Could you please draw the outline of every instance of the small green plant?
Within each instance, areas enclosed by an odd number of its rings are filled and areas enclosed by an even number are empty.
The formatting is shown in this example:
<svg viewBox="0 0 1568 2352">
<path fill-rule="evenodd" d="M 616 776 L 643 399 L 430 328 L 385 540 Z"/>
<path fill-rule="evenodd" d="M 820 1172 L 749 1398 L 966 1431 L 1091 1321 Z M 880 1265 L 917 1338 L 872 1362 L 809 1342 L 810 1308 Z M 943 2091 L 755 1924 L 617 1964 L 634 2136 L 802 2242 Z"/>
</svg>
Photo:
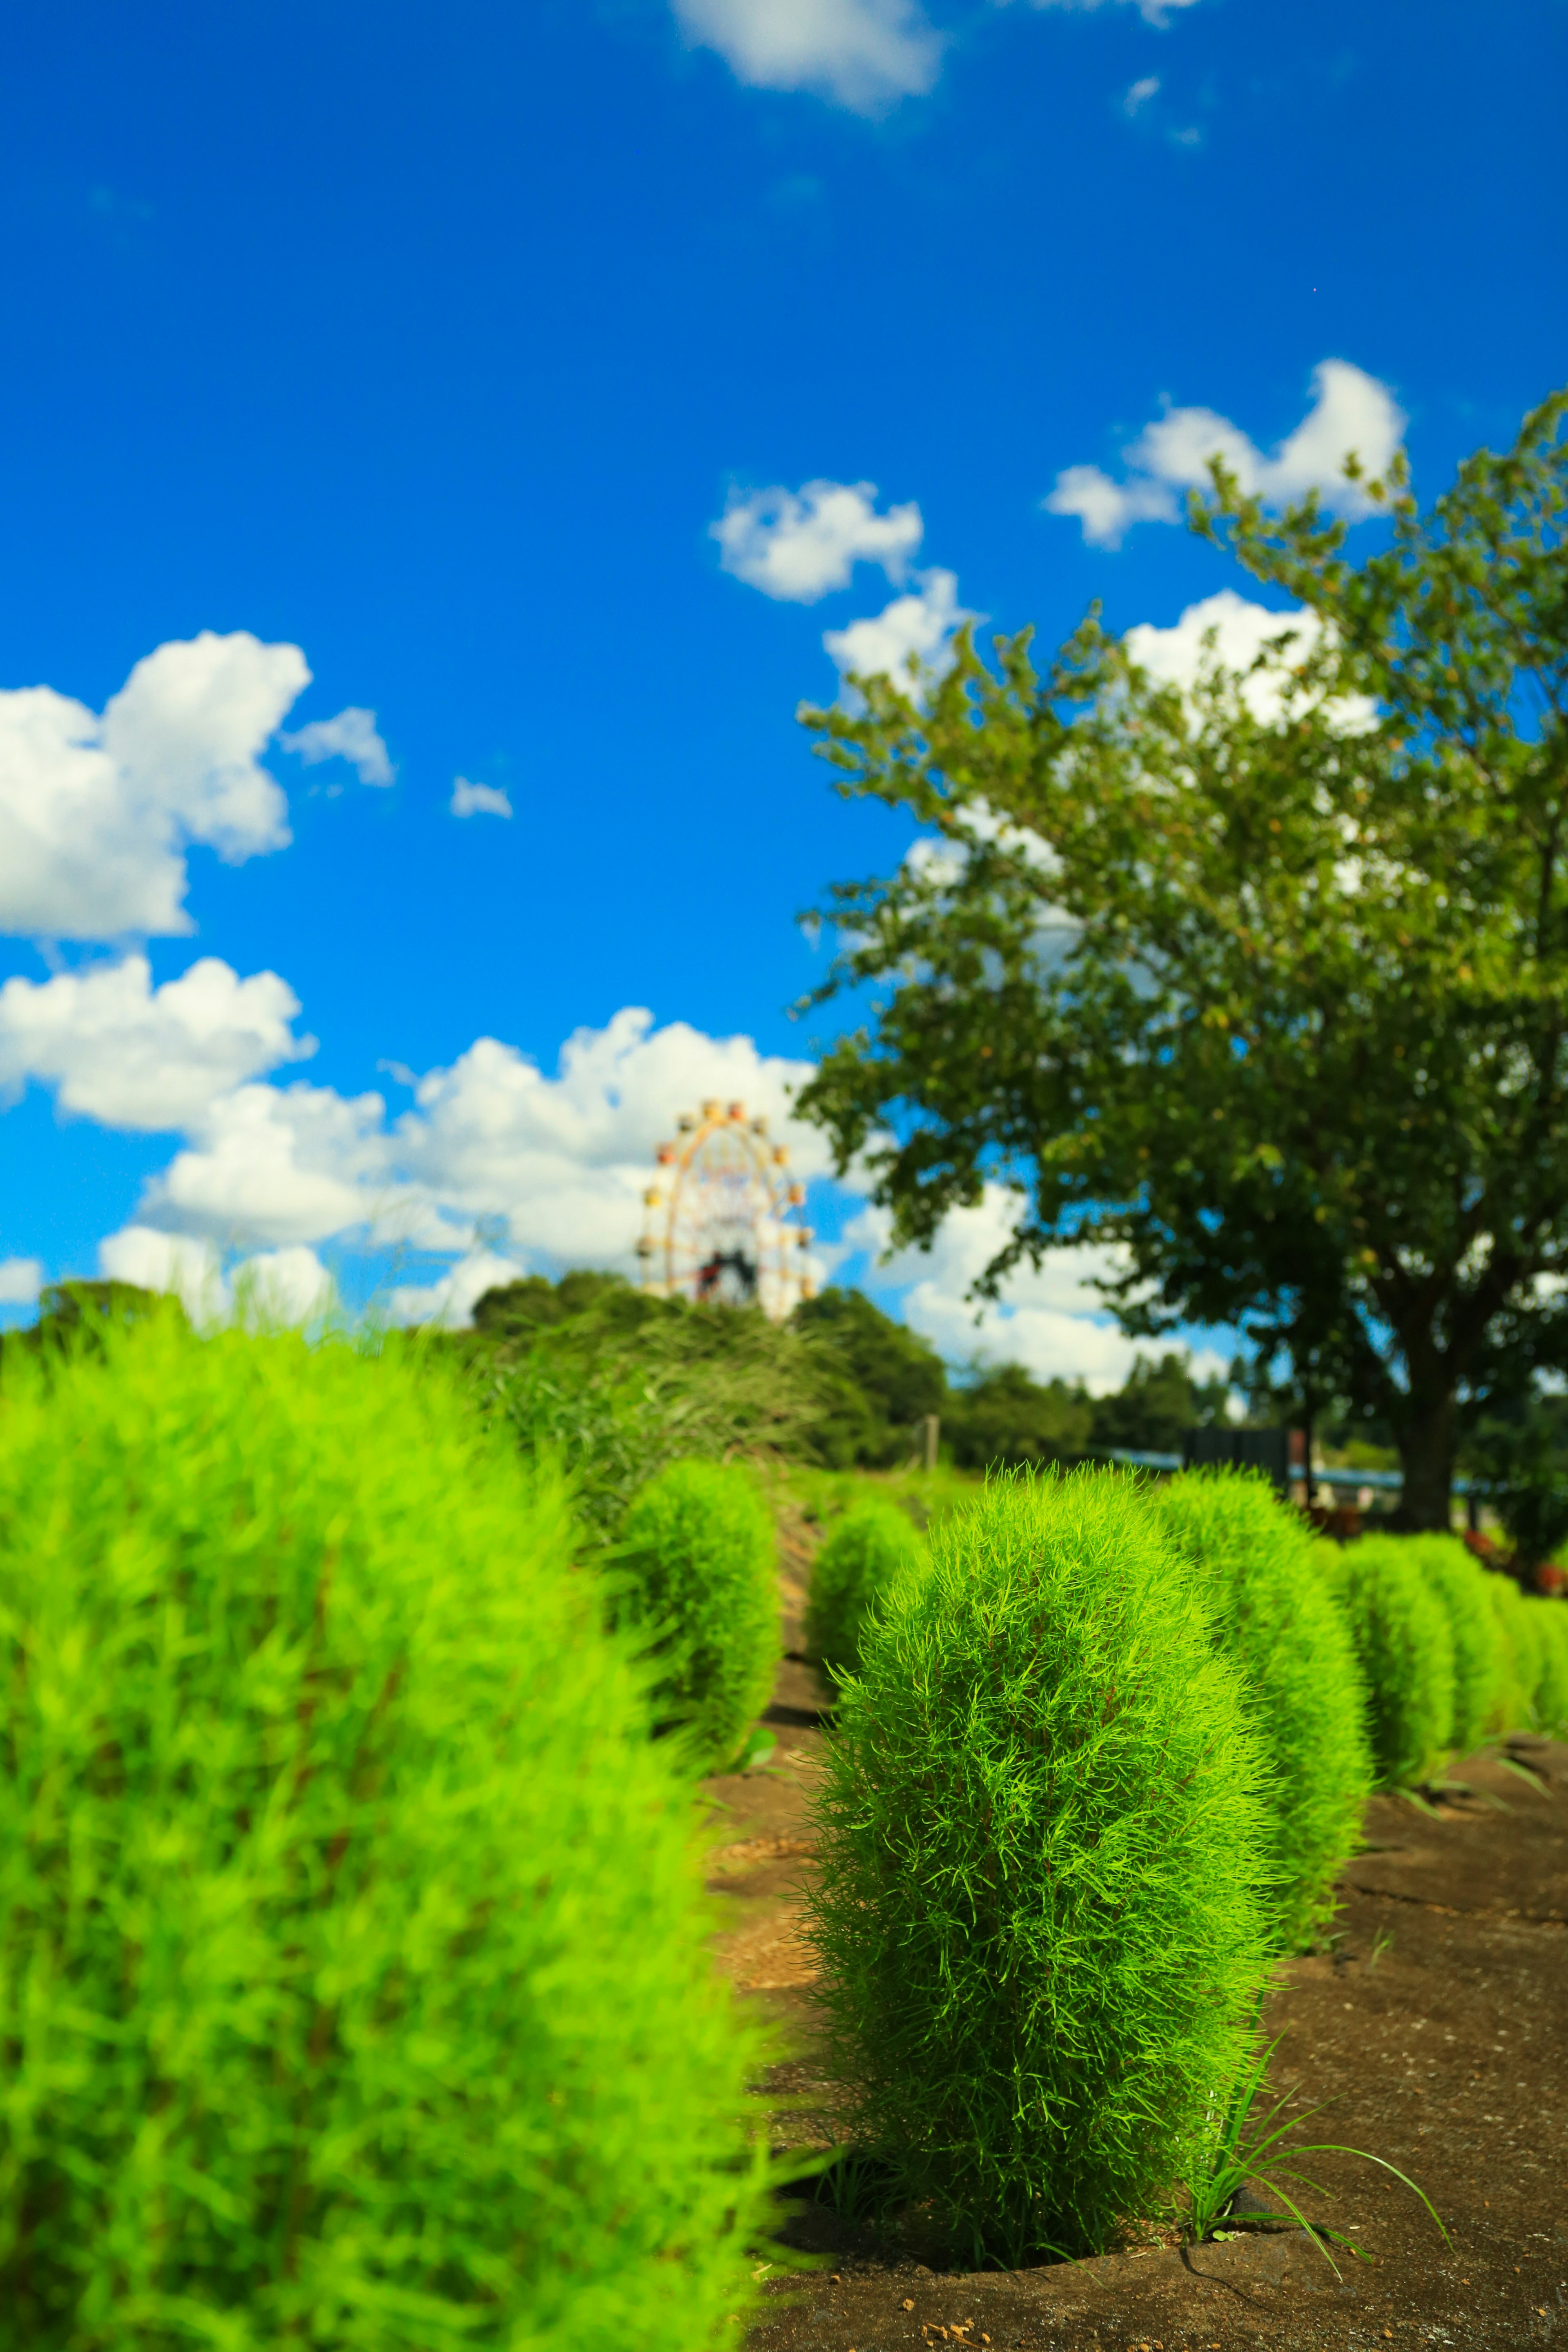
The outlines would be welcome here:
<svg viewBox="0 0 1568 2352">
<path fill-rule="evenodd" d="M 614 1622 L 633 1632 L 642 1643 L 653 1676 L 651 1698 L 656 1722 L 680 1728 L 683 1745 L 698 1771 L 720 1769 L 736 1757 L 751 1727 L 771 1698 L 781 1648 L 773 1519 L 750 1472 L 742 1465 L 689 1460 L 674 1463 L 643 1486 L 631 1503 L 611 1556 L 610 1612 Z"/>
<path fill-rule="evenodd" d="M 1507 1707 L 1509 1672 L 1507 1654 L 1497 1617 L 1487 1591 L 1488 1574 L 1458 1538 L 1436 1533 L 1378 1538 L 1398 1545 L 1441 1603 L 1447 1618 L 1454 1650 L 1455 1701 L 1449 1744 L 1459 1757 L 1471 1754 L 1487 1737 L 1502 1727 Z"/>
<path fill-rule="evenodd" d="M 1534 1646 L 1542 1666 L 1533 1700 L 1537 1727 L 1546 1734 L 1559 1736 L 1568 1730 L 1568 1604 L 1560 1599 L 1527 1595 L 1522 1603 L 1531 1621 L 1535 1634 Z"/>
<path fill-rule="evenodd" d="M 933 1532 L 931 1568 L 893 1586 L 863 1647 L 859 1675 L 844 1685 L 817 1806 L 821 1872 L 812 1910 L 833 2065 L 862 2144 L 967 2259 L 1020 2263 L 1044 2251 L 1090 2252 L 1171 2177 L 1205 2114 L 1211 2084 L 1231 2078 L 1268 1958 L 1266 1765 L 1247 1720 L 1237 1673 L 1215 1649 L 1188 1576 L 1153 1523 L 1137 1481 L 1116 1472 L 994 1477 L 977 1506 Z"/>
<path fill-rule="evenodd" d="M 1385 1788 L 1403 1788 L 1429 1779 L 1449 1746 L 1455 1717 L 1454 1643 L 1446 1609 L 1424 1579 L 1402 1539 L 1370 1535 L 1346 1546 L 1313 1545 L 1312 1553 L 1326 1581 L 1345 1609 L 1368 1695 L 1369 1728 L 1379 1782 Z"/>
<path fill-rule="evenodd" d="M 863 1633 L 873 1606 L 897 1581 L 919 1564 L 923 1549 L 906 1512 L 891 1503 L 870 1497 L 856 1503 L 831 1528 L 814 1562 L 805 1630 L 807 1654 L 815 1664 L 852 1673 L 858 1664 Z"/>
<path fill-rule="evenodd" d="M 1333 1916 L 1333 1881 L 1354 1850 L 1373 1771 L 1364 1725 L 1365 1692 L 1345 1615 L 1313 1568 L 1310 1537 L 1298 1515 L 1285 1508 L 1258 1474 L 1204 1471 L 1183 1474 L 1155 1491 L 1152 1503 L 1160 1525 L 1191 1567 L 1219 1645 L 1241 1671 L 1258 1737 L 1274 1773 L 1270 1869 L 1281 1941 L 1289 1951 L 1310 1946 Z"/>
<path fill-rule="evenodd" d="M 1451 2244 L 1447 2231 L 1424 2191 L 1397 2167 L 1364 2150 L 1330 2143 L 1301 2144 L 1288 2137 L 1321 2106 L 1282 2123 L 1276 2120 L 1290 2103 L 1290 2094 L 1281 2095 L 1260 2116 L 1253 2116 L 1278 2041 L 1253 2048 L 1241 2066 L 1213 2135 L 1203 2142 L 1184 2184 L 1188 2197 L 1184 2232 L 1192 2243 L 1225 2232 L 1219 2229 L 1244 2188 L 1263 2189 L 1278 2199 L 1339 2274 L 1329 2245 L 1338 2244 L 1361 2259 L 1372 2259 L 1346 2235 L 1307 2220 L 1284 2186 L 1286 2182 L 1325 2194 L 1321 2186 L 1295 2168 L 1294 2159 L 1328 2153 L 1349 2155 L 1387 2171 L 1419 2198 L 1447 2244 Z M 1273 2216 L 1237 2216 L 1242 2226 Z"/>
<path fill-rule="evenodd" d="M 94 1335 L 93 1352 L 6 1362 L 0 1461 L 0 2006 L 6 2052 L 0 2153 L 0 2337 L 29 2352 L 331 2345 L 335 2352 L 495 2352 L 526 2343 L 714 2346 L 742 2293 L 737 2256 L 763 2214 L 743 2116 L 757 2051 L 712 1972 L 689 1790 L 647 1736 L 642 1684 L 570 1566 L 565 1496 L 488 1441 L 439 1373 L 328 1345 L 228 1333 L 205 1343 L 164 1318 Z"/>
</svg>

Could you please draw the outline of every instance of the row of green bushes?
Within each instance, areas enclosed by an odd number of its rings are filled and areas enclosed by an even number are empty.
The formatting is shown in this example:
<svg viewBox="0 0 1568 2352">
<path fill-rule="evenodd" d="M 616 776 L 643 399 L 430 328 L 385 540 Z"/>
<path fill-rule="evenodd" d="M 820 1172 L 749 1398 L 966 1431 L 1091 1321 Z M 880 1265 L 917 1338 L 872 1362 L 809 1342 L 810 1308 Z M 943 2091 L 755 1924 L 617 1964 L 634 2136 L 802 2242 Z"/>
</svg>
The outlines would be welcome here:
<svg viewBox="0 0 1568 2352">
<path fill-rule="evenodd" d="M 1115 2224 L 1198 2169 L 1250 2046 L 1268 1965 L 1322 1934 L 1371 1790 L 1419 1780 L 1450 1750 L 1511 1726 L 1568 1727 L 1568 1611 L 1485 1573 L 1457 1541 L 1389 1538 L 1326 1547 L 1253 1475 L 1190 1473 L 1154 1489 L 1120 1473 L 994 1477 L 978 1506 L 933 1530 L 929 1558 L 913 1558 L 882 1517 L 851 1514 L 827 1540 L 808 1627 L 840 1685 L 818 1822 L 821 1873 L 813 1909 L 836 2069 L 860 2136 L 899 2203 L 921 2210 L 969 2260 L 1008 2260 L 1101 2248 Z"/>
</svg>

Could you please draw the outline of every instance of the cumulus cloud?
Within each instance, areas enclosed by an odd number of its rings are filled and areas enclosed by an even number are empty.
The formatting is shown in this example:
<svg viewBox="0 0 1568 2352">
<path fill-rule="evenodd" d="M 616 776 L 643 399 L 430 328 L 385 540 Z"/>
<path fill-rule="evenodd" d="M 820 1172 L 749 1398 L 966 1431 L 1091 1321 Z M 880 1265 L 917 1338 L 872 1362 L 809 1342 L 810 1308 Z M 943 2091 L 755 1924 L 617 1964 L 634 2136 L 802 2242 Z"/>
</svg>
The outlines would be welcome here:
<svg viewBox="0 0 1568 2352">
<path fill-rule="evenodd" d="M 399 1285 L 393 1289 L 388 1297 L 389 1318 L 398 1324 L 428 1323 L 449 1328 L 468 1327 L 478 1300 L 489 1290 L 517 1279 L 525 1271 L 521 1265 L 486 1250 L 464 1256 L 437 1281 L 428 1285 Z"/>
<path fill-rule="evenodd" d="M 1299 606 L 1273 612 L 1226 588 L 1185 608 L 1175 624 L 1164 628 L 1140 623 L 1126 633 L 1124 641 L 1134 660 L 1155 679 L 1187 689 L 1194 686 L 1205 665 L 1215 660 L 1229 670 L 1246 674 L 1269 644 L 1284 639 L 1282 661 L 1247 677 L 1242 692 L 1255 715 L 1266 724 L 1278 719 L 1284 709 L 1290 666 L 1308 657 L 1320 642 L 1322 625 L 1318 614 Z M 1336 727 L 1355 733 L 1375 723 L 1376 706 L 1369 697 L 1356 695 L 1339 698 L 1331 707 Z"/>
<path fill-rule="evenodd" d="M 230 1293 L 222 1275 L 216 1252 L 203 1240 L 133 1223 L 103 1239 L 97 1251 L 101 1276 L 179 1297 L 193 1319 L 205 1326 L 226 1318 L 230 1307 Z"/>
<path fill-rule="evenodd" d="M 0 1260 L 0 1305 L 32 1305 L 37 1299 L 44 1280 L 44 1266 L 39 1259 L 12 1256 Z"/>
<path fill-rule="evenodd" d="M 297 754 L 308 766 L 340 758 L 354 767 L 363 784 L 384 788 L 395 782 L 395 772 L 376 725 L 375 711 L 351 706 L 328 719 L 311 722 L 296 731 L 283 734 L 279 738 L 284 748 Z"/>
<path fill-rule="evenodd" d="M 147 1187 L 140 1210 L 145 1222 L 227 1247 L 309 1243 L 363 1225 L 390 1210 L 392 1187 L 384 1134 L 384 1104 L 378 1094 L 345 1098 L 332 1090 L 297 1083 L 285 1088 L 248 1084 L 214 1100 L 194 1126 L 193 1140 Z"/>
<path fill-rule="evenodd" d="M 327 1313 L 335 1302 L 335 1285 L 314 1250 L 299 1244 L 251 1255 L 236 1267 L 232 1277 L 233 1302 L 246 1320 L 267 1328 L 300 1326 Z"/>
<path fill-rule="evenodd" d="M 1149 425 L 1124 454 L 1131 471 L 1116 481 L 1095 465 L 1065 468 L 1043 503 L 1048 511 L 1079 518 L 1086 542 L 1117 547 L 1130 527 L 1142 520 L 1178 521 L 1182 512 L 1178 491 L 1207 483 L 1209 458 L 1220 455 L 1237 476 L 1243 490 L 1279 505 L 1317 488 L 1332 509 L 1353 520 L 1373 511 L 1363 488 L 1343 478 L 1344 459 L 1353 451 L 1372 476 L 1381 475 L 1397 448 L 1405 419 L 1386 386 L 1350 362 L 1330 358 L 1312 372 L 1313 404 L 1300 425 L 1267 457 L 1232 421 L 1204 407 L 1175 408 Z"/>
<path fill-rule="evenodd" d="M 843 676 L 886 675 L 900 685 L 908 684 L 910 656 L 936 669 L 945 667 L 951 637 L 963 622 L 978 617 L 958 605 L 956 575 L 948 570 L 933 569 L 919 575 L 915 590 L 892 600 L 879 614 L 854 621 L 842 630 L 826 632 L 823 644 Z"/>
<path fill-rule="evenodd" d="M 1017 1201 L 1002 1187 L 988 1184 L 979 1204 L 950 1212 L 930 1253 L 904 1249 L 877 1269 L 875 1281 L 905 1289 L 903 1315 L 950 1361 L 1018 1361 L 1038 1380 L 1083 1381 L 1092 1394 L 1120 1388 L 1131 1370 L 1139 1344 L 1121 1333 L 1094 1286 L 1118 1269 L 1117 1254 L 1097 1247 L 1065 1248 L 1049 1253 L 1039 1269 L 1020 1268 L 1006 1282 L 1000 1302 L 985 1305 L 978 1323 L 971 1286 L 1005 1244 L 1016 1215 Z M 878 1255 L 887 1245 L 889 1221 L 883 1211 L 868 1208 L 847 1230 L 846 1240 Z M 1199 1379 L 1227 1370 L 1228 1360 L 1209 1347 L 1194 1350 L 1194 1369 Z"/>
<path fill-rule="evenodd" d="M 676 20 L 689 46 L 709 47 L 720 53 L 739 80 L 750 86 L 815 92 L 853 111 L 877 114 L 903 98 L 931 89 L 940 70 L 943 41 L 915 0 L 671 0 Z"/>
<path fill-rule="evenodd" d="M 154 990 L 147 958 L 138 955 L 79 972 L 62 972 L 39 984 L 16 976 L 0 987 L 0 1105 L 31 1079 L 55 1087 L 61 1108 L 118 1128 L 148 1132 L 187 1128 L 201 1118 L 215 1098 L 249 1077 L 315 1052 L 315 1039 L 295 1037 L 290 1025 L 301 1008 L 288 984 L 269 971 L 243 979 L 219 959 L 203 958 L 180 977 Z"/>
<path fill-rule="evenodd" d="M 807 604 L 847 584 L 858 562 L 878 563 L 894 585 L 901 583 L 924 531 L 920 508 L 913 501 L 877 513 L 878 487 L 868 481 L 850 486 L 818 478 L 792 492 L 780 486 L 732 497 L 724 515 L 709 528 L 721 547 L 722 568 L 769 596 Z"/>
<path fill-rule="evenodd" d="M 205 844 L 231 864 L 282 847 L 290 838 L 283 793 L 258 757 L 311 675 L 294 645 L 265 645 L 245 631 L 224 636 L 205 631 L 194 640 L 166 643 L 139 662 L 100 716 L 47 686 L 0 691 L 0 930 L 26 935 L 88 940 L 187 932 L 185 846 Z"/>
<path fill-rule="evenodd" d="M 449 808 L 450 814 L 458 818 L 466 818 L 478 814 L 489 814 L 509 819 L 514 814 L 507 792 L 459 777 L 455 777 Z"/>
</svg>

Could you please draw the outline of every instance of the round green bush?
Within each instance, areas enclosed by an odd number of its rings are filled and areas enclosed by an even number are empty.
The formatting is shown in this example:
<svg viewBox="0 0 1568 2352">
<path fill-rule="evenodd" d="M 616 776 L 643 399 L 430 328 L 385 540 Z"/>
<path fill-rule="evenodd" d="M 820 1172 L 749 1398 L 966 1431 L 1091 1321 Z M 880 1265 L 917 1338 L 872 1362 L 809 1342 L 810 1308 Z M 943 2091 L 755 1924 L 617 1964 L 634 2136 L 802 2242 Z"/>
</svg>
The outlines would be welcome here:
<svg viewBox="0 0 1568 2352">
<path fill-rule="evenodd" d="M 1333 1916 L 1333 1882 L 1357 1845 L 1363 1810 L 1372 1787 L 1373 1764 L 1365 1729 L 1366 1696 L 1345 1614 L 1313 1569 L 1310 1536 L 1298 1515 L 1279 1503 L 1268 1481 L 1258 1474 L 1221 1470 L 1184 1473 L 1155 1491 L 1151 1500 L 1161 1528 L 1192 1566 L 1219 1646 L 1241 1671 L 1260 1745 L 1277 1778 L 1269 1856 L 1281 1943 L 1288 1951 L 1307 1948 Z"/>
<path fill-rule="evenodd" d="M 1486 1572 L 1486 1591 L 1502 1636 L 1505 1663 L 1505 1691 L 1499 1729 L 1521 1730 L 1535 1726 L 1537 1693 L 1545 1667 L 1541 1636 L 1520 1587 L 1510 1575 L 1500 1571 Z"/>
<path fill-rule="evenodd" d="M 1418 1782 L 1436 1769 L 1449 1747 L 1455 1715 L 1454 1644 L 1446 1609 L 1418 1570 L 1403 1538 L 1371 1534 L 1342 1547 L 1316 1543 L 1311 1553 L 1346 1612 L 1368 1696 L 1368 1716 L 1374 1762 L 1381 1786 L 1394 1788 Z"/>
<path fill-rule="evenodd" d="M 806 1653 L 815 1664 L 850 1673 L 858 1666 L 868 1614 L 882 1594 L 920 1563 L 923 1548 L 906 1513 L 896 1505 L 873 1496 L 855 1504 L 833 1527 L 815 1558 L 805 1628 Z"/>
<path fill-rule="evenodd" d="M 1501 1727 L 1508 1693 L 1509 1663 L 1500 1628 L 1487 1591 L 1488 1574 L 1458 1538 L 1426 1533 L 1396 1538 L 1446 1612 L 1453 1643 L 1455 1670 L 1455 1702 L 1449 1745 L 1461 1756 L 1469 1754 L 1487 1736 Z"/>
<path fill-rule="evenodd" d="M 698 1771 L 721 1769 L 736 1756 L 746 1730 L 771 1700 L 781 1645 L 774 1531 L 771 1515 L 746 1467 L 692 1459 L 675 1462 L 645 1484 L 630 1503 L 614 1554 L 612 1618 L 638 1634 L 653 1668 L 652 1705 L 657 1720 L 681 1727 L 687 1751 Z"/>
<path fill-rule="evenodd" d="M 1568 1604 L 1560 1599 L 1530 1595 L 1523 1604 L 1533 1619 L 1542 1667 L 1535 1696 L 1535 1712 L 1538 1727 L 1548 1735 L 1560 1737 L 1568 1732 Z"/>
<path fill-rule="evenodd" d="M 194 1338 L 164 1318 L 51 1373 L 7 1361 L 0 1408 L 0 1658 L 6 1737 L 0 1762 L 0 2337 L 30 2352 L 262 2352 L 311 2343 L 340 2352 L 462 2352 L 617 2343 L 676 2352 L 732 2339 L 736 2236 L 760 2210 L 742 2116 L 755 2049 L 713 1978 L 687 1789 L 649 1740 L 638 1673 L 599 1627 L 592 1587 L 569 1573 L 563 1496 L 482 1440 L 437 1372 L 289 1339 Z"/>
<path fill-rule="evenodd" d="M 1230 2081 L 1267 1965 L 1265 1763 L 1247 1722 L 1237 1673 L 1215 1649 L 1188 1579 L 1129 1476 L 1100 1471 L 994 1477 L 977 1506 L 933 1532 L 930 1570 L 895 1585 L 877 1615 L 857 1676 L 844 1683 L 817 1806 L 821 1870 L 812 1911 L 831 2063 L 858 2133 L 966 2259 L 1020 2263 L 1052 2248 L 1076 2253 L 1102 2247 L 1120 2216 L 1147 2211 L 1205 2129 L 1215 2086 Z"/>
</svg>

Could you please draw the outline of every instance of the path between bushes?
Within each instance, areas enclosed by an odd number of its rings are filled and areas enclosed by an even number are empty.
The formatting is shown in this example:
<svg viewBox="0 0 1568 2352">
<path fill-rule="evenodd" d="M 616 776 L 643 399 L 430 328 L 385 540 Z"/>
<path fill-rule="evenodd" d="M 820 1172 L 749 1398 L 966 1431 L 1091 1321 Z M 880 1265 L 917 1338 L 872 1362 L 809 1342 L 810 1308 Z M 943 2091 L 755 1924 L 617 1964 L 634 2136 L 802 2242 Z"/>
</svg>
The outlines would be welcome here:
<svg viewBox="0 0 1568 2352">
<path fill-rule="evenodd" d="M 1333 2156 L 1306 2166 L 1332 2196 L 1303 2200 L 1308 2213 L 1356 2237 L 1374 2262 L 1342 2260 L 1342 2284 L 1298 2231 L 1184 2250 L 1157 2242 L 1072 2265 L 970 2275 L 935 2272 L 840 2228 L 826 2207 L 803 2205 L 797 2240 L 821 2256 L 822 2267 L 780 2285 L 777 2303 L 748 2339 L 757 2352 L 872 2352 L 875 2347 L 990 2346 L 993 2352 L 1199 2352 L 1259 2344 L 1304 2352 L 1425 2343 L 1491 2352 L 1568 2340 L 1568 1744 L 1519 1738 L 1509 1754 L 1538 1777 L 1534 1787 L 1494 1757 L 1454 1768 L 1466 1788 L 1427 1814 L 1399 1800 L 1373 1801 L 1364 1852 L 1345 1871 L 1332 1952 L 1281 1965 L 1265 2013 L 1268 2032 L 1281 2035 L 1272 2082 L 1303 2106 L 1332 2102 L 1302 2133 L 1373 2150 L 1417 2179 L 1448 2225 L 1451 2253 L 1409 2192 L 1373 2168 Z M 798 1655 L 785 1655 L 767 1721 L 778 1743 L 770 1769 L 707 1784 L 724 1809 L 710 1885 L 727 1915 L 718 1954 L 744 1997 L 782 2026 L 789 2055 L 768 2077 L 790 2140 L 827 2137 L 826 2119 L 813 2113 L 813 1961 L 802 1934 L 802 1890 L 811 1865 L 808 1796 L 818 1768 L 825 1694 Z M 785 1528 L 784 1642 L 796 1654 L 809 1552 L 800 1535 Z"/>
</svg>

